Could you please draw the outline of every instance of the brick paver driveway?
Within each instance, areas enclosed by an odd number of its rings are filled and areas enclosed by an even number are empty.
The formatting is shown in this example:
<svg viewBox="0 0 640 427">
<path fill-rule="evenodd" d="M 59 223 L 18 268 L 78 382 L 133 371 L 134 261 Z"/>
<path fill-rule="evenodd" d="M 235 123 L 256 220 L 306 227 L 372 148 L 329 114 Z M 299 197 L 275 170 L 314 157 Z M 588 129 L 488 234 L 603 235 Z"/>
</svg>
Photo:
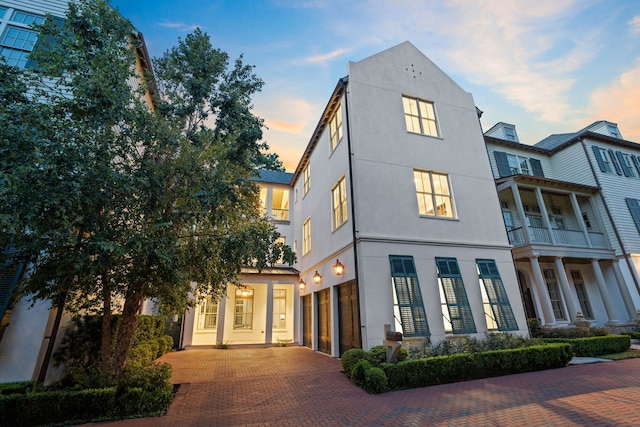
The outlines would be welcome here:
<svg viewBox="0 0 640 427">
<path fill-rule="evenodd" d="M 575 366 L 559 369 L 394 392 L 378 395 L 369 395 L 352 384 L 341 372 L 340 361 L 301 347 L 212 350 L 189 350 L 167 354 L 160 360 L 173 364 L 173 382 L 183 384 L 167 416 L 98 424 L 111 427 L 216 426 L 427 426 L 436 425 L 459 426 L 537 426 L 541 425 L 558 426 L 640 426 L 640 359 Z"/>
</svg>

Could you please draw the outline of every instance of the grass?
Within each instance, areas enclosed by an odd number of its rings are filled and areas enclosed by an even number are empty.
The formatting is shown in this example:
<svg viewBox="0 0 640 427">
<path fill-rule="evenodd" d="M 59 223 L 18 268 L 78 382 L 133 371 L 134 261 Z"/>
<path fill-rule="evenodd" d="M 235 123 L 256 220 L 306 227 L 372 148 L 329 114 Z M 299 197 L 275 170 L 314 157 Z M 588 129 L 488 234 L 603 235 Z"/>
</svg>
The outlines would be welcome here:
<svg viewBox="0 0 640 427">
<path fill-rule="evenodd" d="M 640 350 L 636 350 L 630 349 L 624 352 L 599 356 L 601 358 L 613 360 L 622 360 L 636 358 L 640 358 Z"/>
</svg>

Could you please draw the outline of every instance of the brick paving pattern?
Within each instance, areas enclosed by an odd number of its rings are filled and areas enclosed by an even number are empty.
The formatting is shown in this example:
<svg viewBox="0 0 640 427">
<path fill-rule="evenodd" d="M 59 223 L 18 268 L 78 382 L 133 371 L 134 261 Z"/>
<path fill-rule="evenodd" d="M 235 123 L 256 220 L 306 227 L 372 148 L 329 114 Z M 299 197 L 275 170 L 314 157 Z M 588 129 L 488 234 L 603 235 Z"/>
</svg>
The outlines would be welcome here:
<svg viewBox="0 0 640 427">
<path fill-rule="evenodd" d="M 393 392 L 371 396 L 354 385 L 342 374 L 340 360 L 300 347 L 270 348 L 246 348 L 190 350 L 167 354 L 160 359 L 173 365 L 172 382 L 183 384 L 166 416 L 162 417 L 90 424 L 94 426 L 123 427 L 229 426 L 540 426 L 640 426 L 640 359 L 572 366 L 565 368 Z"/>
</svg>

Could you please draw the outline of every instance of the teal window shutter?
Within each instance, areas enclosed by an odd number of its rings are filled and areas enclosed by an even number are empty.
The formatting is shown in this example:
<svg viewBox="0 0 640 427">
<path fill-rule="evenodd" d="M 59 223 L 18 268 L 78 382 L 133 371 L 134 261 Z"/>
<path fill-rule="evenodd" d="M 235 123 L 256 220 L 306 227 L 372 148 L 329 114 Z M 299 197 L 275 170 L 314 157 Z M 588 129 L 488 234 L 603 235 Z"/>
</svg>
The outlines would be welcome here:
<svg viewBox="0 0 640 427">
<path fill-rule="evenodd" d="M 403 336 L 408 337 L 429 337 L 430 334 L 421 292 L 414 261 L 412 256 L 407 256 L 389 255 L 392 278 L 395 290 L 398 308 L 403 331 Z"/>
<path fill-rule="evenodd" d="M 601 171 L 607 173 L 609 172 L 605 164 L 601 154 L 600 152 L 600 148 L 594 145 L 593 144 L 592 148 L 595 157 Z"/>
<path fill-rule="evenodd" d="M 461 334 L 476 333 L 476 329 L 463 281 L 456 258 L 444 258 L 436 257 L 436 263 L 438 270 L 438 274 L 442 287 L 449 313 L 453 334 Z"/>
<path fill-rule="evenodd" d="M 618 151 L 615 151 L 616 155 L 619 161 L 619 163 L 622 169 L 624 176 L 628 177 L 632 176 L 632 174 L 627 165 L 622 152 Z"/>
<path fill-rule="evenodd" d="M 637 177 L 638 176 L 640 179 L 640 157 L 632 155 L 631 154 L 631 158 L 638 173 Z"/>
<path fill-rule="evenodd" d="M 530 158 L 529 161 L 531 166 L 532 172 L 534 176 L 544 177 L 544 175 L 540 160 L 532 158 Z"/>
<path fill-rule="evenodd" d="M 480 279 L 484 286 L 499 331 L 511 331 L 518 330 L 518 325 L 509 302 L 508 298 L 495 261 L 490 259 L 477 259 L 476 263 L 478 267 Z"/>
<path fill-rule="evenodd" d="M 13 264 L 6 264 L 0 267 L 0 320 L 4 317 L 5 313 L 9 306 L 11 299 L 11 297 L 22 274 L 24 265 L 21 263 L 19 264 L 15 263 Z"/>
<path fill-rule="evenodd" d="M 621 168 L 620 167 L 616 158 L 615 152 L 613 150 L 609 149 L 608 151 L 610 155 L 611 162 L 613 165 L 617 174 L 620 175 L 624 174 L 623 173 Z"/>
<path fill-rule="evenodd" d="M 627 204 L 635 224 L 639 231 L 640 231 L 640 200 L 631 198 L 626 198 L 625 200 Z"/>
<path fill-rule="evenodd" d="M 510 167 L 508 162 L 507 153 L 499 151 L 494 151 L 494 156 L 500 177 L 503 177 L 512 175 Z"/>
</svg>

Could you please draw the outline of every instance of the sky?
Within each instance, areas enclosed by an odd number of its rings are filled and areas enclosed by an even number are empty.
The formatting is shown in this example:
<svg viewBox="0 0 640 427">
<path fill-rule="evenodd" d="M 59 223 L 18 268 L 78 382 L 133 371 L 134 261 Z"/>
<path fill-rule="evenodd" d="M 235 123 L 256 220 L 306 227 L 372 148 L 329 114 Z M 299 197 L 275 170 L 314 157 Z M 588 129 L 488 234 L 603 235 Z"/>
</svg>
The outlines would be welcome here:
<svg viewBox="0 0 640 427">
<path fill-rule="evenodd" d="M 361 60 L 407 40 L 411 42 L 473 97 L 477 107 L 484 112 L 481 122 L 485 131 L 500 121 L 515 125 L 521 143 L 534 144 L 551 134 L 575 132 L 600 119 L 617 123 L 624 139 L 640 143 L 640 0 L 253 0 L 110 0 L 112 4 L 143 33 L 151 56 L 158 57 L 197 27 L 210 35 L 213 47 L 227 52 L 232 60 L 243 54 L 243 63 L 255 66 L 254 72 L 266 82 L 262 91 L 253 97 L 254 113 L 264 119 L 266 127 L 264 138 L 273 152 L 277 153 L 288 171 L 294 171 L 339 78 L 347 75 L 347 62 Z"/>
</svg>

